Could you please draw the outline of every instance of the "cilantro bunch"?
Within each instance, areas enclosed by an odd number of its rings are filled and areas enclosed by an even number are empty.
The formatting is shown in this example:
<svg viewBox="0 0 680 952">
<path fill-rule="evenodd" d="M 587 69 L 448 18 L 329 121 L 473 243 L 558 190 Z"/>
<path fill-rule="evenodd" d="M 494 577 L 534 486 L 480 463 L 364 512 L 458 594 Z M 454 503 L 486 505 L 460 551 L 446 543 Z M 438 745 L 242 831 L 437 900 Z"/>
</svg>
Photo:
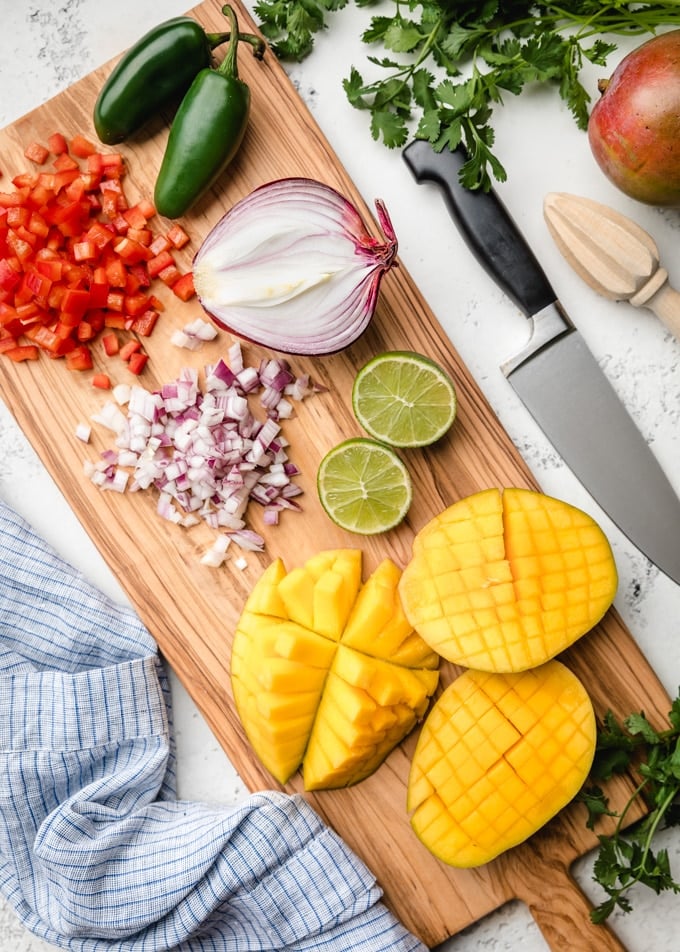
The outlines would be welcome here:
<svg viewBox="0 0 680 952">
<path fill-rule="evenodd" d="M 620 725 L 610 712 L 598 734 L 597 750 L 591 778 L 604 781 L 632 769 L 639 777 L 639 783 L 619 815 L 611 811 L 606 797 L 598 786 L 584 790 L 578 797 L 588 808 L 587 827 L 594 829 L 598 819 L 603 816 L 617 817 L 613 834 L 599 836 L 599 848 L 593 869 L 593 878 L 603 889 L 607 897 L 590 915 L 595 924 L 605 921 L 616 908 L 629 912 L 633 908 L 628 894 L 636 884 L 644 885 L 658 894 L 663 891 L 680 892 L 680 884 L 673 878 L 667 850 L 653 850 L 653 837 L 658 830 L 680 824 L 680 695 L 674 701 L 668 716 L 669 728 L 656 730 L 643 714 L 631 714 Z M 648 811 L 642 820 L 625 829 L 629 812 L 640 797 Z"/>
<path fill-rule="evenodd" d="M 342 84 L 351 106 L 369 112 L 371 135 L 391 149 L 404 146 L 413 128 L 415 137 L 428 140 L 437 151 L 464 145 L 469 157 L 460 174 L 464 187 L 490 189 L 491 177 L 504 182 L 507 173 L 494 150 L 493 112 L 507 94 L 519 95 L 529 83 L 548 83 L 555 86 L 581 130 L 587 128 L 589 94 L 578 79 L 585 60 L 602 67 L 616 47 L 610 37 L 653 34 L 660 25 L 680 25 L 680 6 L 673 0 L 663 3 L 600 2 L 596 0 L 566 0 L 557 4 L 510 0 L 391 0 L 390 13 L 373 16 L 361 39 L 378 53 L 366 57 L 380 75 L 369 80 L 353 65 Z M 313 48 L 315 34 L 330 26 L 330 15 L 346 7 L 349 0 L 258 0 L 254 10 L 277 57 L 301 61 Z M 385 0 L 354 0 L 357 7 L 385 7 Z"/>
</svg>

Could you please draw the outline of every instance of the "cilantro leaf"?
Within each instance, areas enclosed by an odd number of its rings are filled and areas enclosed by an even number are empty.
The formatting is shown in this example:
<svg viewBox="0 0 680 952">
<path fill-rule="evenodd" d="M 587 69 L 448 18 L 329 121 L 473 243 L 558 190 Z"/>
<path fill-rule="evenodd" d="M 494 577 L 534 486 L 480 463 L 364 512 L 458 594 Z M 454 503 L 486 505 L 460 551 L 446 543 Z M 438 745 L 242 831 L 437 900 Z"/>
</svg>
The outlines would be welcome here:
<svg viewBox="0 0 680 952">
<path fill-rule="evenodd" d="M 408 135 L 405 120 L 393 111 L 385 109 L 386 110 L 373 110 L 371 114 L 371 132 L 375 140 L 381 138 L 388 148 L 394 148 L 402 146 L 406 143 Z"/>
<path fill-rule="evenodd" d="M 436 106 L 436 101 L 432 86 L 435 77 L 428 71 L 423 68 L 414 72 L 412 79 L 413 94 L 415 102 L 422 108 L 424 112 Z"/>
<path fill-rule="evenodd" d="M 629 733 L 634 736 L 640 735 L 648 744 L 657 744 L 662 740 L 662 736 L 652 726 L 643 713 L 630 714 L 625 720 L 624 724 Z"/>
<path fill-rule="evenodd" d="M 584 788 L 577 796 L 578 801 L 584 803 L 587 809 L 587 817 L 586 824 L 587 828 L 593 830 L 598 819 L 604 816 L 615 816 L 616 814 L 609 809 L 608 799 L 600 787 L 594 787 Z"/>
<path fill-rule="evenodd" d="M 415 49 L 422 41 L 423 37 L 419 29 L 415 24 L 404 21 L 393 22 L 393 20 L 383 34 L 383 41 L 386 47 L 395 52 L 409 52 Z"/>
</svg>

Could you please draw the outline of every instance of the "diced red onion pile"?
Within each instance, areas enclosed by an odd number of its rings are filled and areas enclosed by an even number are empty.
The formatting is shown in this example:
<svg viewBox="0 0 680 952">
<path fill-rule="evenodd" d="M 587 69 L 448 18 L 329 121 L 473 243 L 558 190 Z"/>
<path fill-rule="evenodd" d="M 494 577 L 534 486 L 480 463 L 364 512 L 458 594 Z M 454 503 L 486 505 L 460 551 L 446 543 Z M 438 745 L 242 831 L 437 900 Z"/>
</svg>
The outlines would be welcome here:
<svg viewBox="0 0 680 952">
<path fill-rule="evenodd" d="M 321 390 L 305 375 L 295 377 L 287 361 L 279 358 L 263 359 L 259 367 L 245 366 L 238 341 L 229 350 L 227 358 L 205 368 L 205 385 L 200 389 L 197 369 L 183 368 L 177 379 L 153 393 L 138 385 L 114 387 L 115 401 L 108 401 L 92 419 L 116 434 L 115 447 L 103 452 L 99 461 L 85 464 L 86 475 L 103 490 L 138 491 L 154 487 L 158 492 L 158 515 L 185 528 L 203 521 L 222 534 L 203 561 L 219 566 L 231 540 L 246 550 L 263 551 L 263 536 L 246 526 L 245 514 L 251 500 L 262 505 L 264 525 L 276 526 L 281 510 L 300 510 L 296 497 L 303 491 L 292 480 L 300 471 L 287 455 L 288 442 L 281 431 L 281 421 L 292 414 L 293 403 Z M 256 395 L 264 412 L 262 420 L 253 413 L 249 400 Z M 127 412 L 120 408 L 127 402 Z"/>
</svg>

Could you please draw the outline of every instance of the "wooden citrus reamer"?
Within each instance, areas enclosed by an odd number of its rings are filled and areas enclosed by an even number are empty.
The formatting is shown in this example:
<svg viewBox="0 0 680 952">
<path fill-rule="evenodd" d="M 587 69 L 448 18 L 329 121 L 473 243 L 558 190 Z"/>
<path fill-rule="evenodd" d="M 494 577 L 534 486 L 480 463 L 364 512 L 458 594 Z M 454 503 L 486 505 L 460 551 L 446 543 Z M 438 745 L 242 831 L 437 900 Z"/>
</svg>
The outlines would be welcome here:
<svg viewBox="0 0 680 952">
<path fill-rule="evenodd" d="M 657 245 L 646 231 L 629 218 L 609 207 L 584 197 L 563 193 L 549 193 L 544 200 L 544 217 L 557 246 L 570 265 L 588 285 L 605 297 L 617 301 L 626 301 L 637 307 L 646 307 L 655 313 L 676 338 L 680 338 L 680 293 L 669 284 L 667 270 L 661 266 Z"/>
</svg>

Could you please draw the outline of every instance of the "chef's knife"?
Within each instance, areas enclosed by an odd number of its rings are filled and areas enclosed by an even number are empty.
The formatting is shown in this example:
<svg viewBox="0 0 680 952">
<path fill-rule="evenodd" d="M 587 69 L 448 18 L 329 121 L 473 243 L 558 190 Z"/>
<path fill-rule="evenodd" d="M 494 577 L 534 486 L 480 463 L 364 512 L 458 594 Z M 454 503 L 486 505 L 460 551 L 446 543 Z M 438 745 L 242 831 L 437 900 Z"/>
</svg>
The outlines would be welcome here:
<svg viewBox="0 0 680 952">
<path fill-rule="evenodd" d="M 563 310 L 544 272 L 495 192 L 471 191 L 460 185 L 459 172 L 466 158 L 463 150 L 435 152 L 427 141 L 415 140 L 404 150 L 403 157 L 418 183 L 431 182 L 442 188 L 447 207 L 477 260 L 530 321 L 530 339 L 521 351 L 502 366 L 503 373 L 569 467 L 600 506 L 625 535 L 662 571 L 680 584 L 680 499 L 580 334 Z"/>
</svg>

